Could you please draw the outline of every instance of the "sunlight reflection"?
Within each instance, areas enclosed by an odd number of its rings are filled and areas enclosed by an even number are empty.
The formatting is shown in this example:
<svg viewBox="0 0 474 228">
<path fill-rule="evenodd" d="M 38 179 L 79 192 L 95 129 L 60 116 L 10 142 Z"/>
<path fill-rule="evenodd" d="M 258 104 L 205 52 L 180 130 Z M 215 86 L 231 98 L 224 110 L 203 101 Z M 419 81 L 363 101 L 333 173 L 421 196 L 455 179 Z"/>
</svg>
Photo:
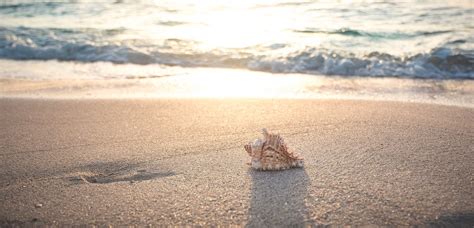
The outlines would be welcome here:
<svg viewBox="0 0 474 228">
<path fill-rule="evenodd" d="M 202 49 L 227 48 L 238 48 L 261 44 L 271 43 L 280 40 L 284 41 L 289 39 L 286 29 L 290 29 L 296 26 L 297 21 L 293 20 L 294 16 L 297 12 L 282 8 L 282 9 L 275 8 L 267 9 L 258 8 L 254 1 L 225 2 L 225 4 L 219 1 L 207 0 L 209 1 L 199 1 L 200 4 L 188 3 L 182 20 L 193 23 L 184 25 L 180 28 L 174 28 L 173 35 L 179 37 L 186 39 L 199 41 Z M 183 8 L 182 2 L 178 8 Z"/>
<path fill-rule="evenodd" d="M 216 98 L 295 98 L 302 95 L 304 88 L 310 78 L 305 76 L 300 76 L 288 77 L 285 75 L 273 75 L 264 73 L 235 70 L 213 69 L 200 69 L 190 74 L 172 77 L 157 81 L 156 83 L 172 85 L 169 89 L 173 90 L 172 94 L 176 97 Z M 313 77 L 311 82 L 316 83 Z M 158 87 L 163 89 L 163 86 Z"/>
</svg>

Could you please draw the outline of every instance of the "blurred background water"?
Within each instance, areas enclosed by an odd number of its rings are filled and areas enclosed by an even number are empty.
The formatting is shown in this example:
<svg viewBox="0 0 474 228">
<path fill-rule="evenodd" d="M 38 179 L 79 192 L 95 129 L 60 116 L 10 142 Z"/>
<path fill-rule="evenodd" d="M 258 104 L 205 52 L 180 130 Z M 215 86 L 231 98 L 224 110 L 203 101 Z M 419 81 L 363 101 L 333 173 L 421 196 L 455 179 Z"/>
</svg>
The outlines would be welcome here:
<svg viewBox="0 0 474 228">
<path fill-rule="evenodd" d="M 81 63 L 102 62 L 111 62 L 153 71 L 143 65 L 171 66 L 187 68 L 200 67 L 225 68 L 235 68 L 276 73 L 298 73 L 316 75 L 461 79 L 474 79 L 474 4 L 472 0 L 440 1 L 409 0 L 403 1 L 373 0 L 308 1 L 268 0 L 219 1 L 215 0 L 201 1 L 182 0 L 178 1 L 58 1 L 0 1 L 0 57 L 4 66 L 0 73 L 5 77 L 33 77 L 14 70 L 15 60 L 33 60 L 37 61 L 52 60 L 80 63 L 74 70 L 89 73 L 91 67 Z M 114 74 L 100 71 L 96 76 L 103 77 Z M 134 73 L 130 70 L 125 76 Z"/>
</svg>

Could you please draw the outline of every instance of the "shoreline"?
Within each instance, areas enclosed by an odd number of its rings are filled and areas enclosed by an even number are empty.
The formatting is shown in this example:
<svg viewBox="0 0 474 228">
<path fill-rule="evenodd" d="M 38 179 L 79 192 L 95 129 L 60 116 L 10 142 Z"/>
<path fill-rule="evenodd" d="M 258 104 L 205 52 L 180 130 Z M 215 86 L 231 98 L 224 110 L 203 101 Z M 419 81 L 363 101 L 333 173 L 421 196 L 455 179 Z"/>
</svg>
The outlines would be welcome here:
<svg viewBox="0 0 474 228">
<path fill-rule="evenodd" d="M 114 98 L 106 97 L 108 98 L 98 97 L 84 97 L 80 98 L 74 97 L 0 97 L 0 101 L 4 100 L 16 101 L 14 100 L 25 101 L 41 101 L 45 102 L 52 101 L 65 102 L 69 101 L 74 102 L 122 102 L 145 101 L 153 102 L 168 101 L 226 101 L 284 101 L 321 102 L 329 101 L 336 102 L 363 102 L 406 104 L 413 104 L 439 106 L 451 107 L 465 109 L 474 109 L 474 104 L 464 104 L 434 101 L 411 100 L 378 98 L 353 98 L 346 96 L 342 96 L 338 97 L 332 96 L 313 98 L 262 98 L 246 97 L 242 98 L 238 97 L 221 97 L 223 98 L 215 97 L 122 97 Z"/>
<path fill-rule="evenodd" d="M 474 107 L 474 80 L 444 79 L 419 79 L 400 77 L 368 77 L 346 76 L 331 76 L 300 74 L 278 74 L 238 69 L 210 68 L 194 68 L 172 67 L 159 65 L 153 66 L 129 65 L 114 65 L 103 63 L 78 64 L 69 62 L 38 62 L 19 61 L 12 63 L 17 68 L 5 69 L 0 80 L 0 98 L 35 98 L 58 99 L 186 99 L 194 98 L 201 99 L 342 99 L 403 101 L 442 104 L 469 107 Z M 50 64 L 47 71 L 42 70 L 46 64 Z M 103 69 L 99 72 L 91 71 L 93 69 Z"/>
<path fill-rule="evenodd" d="M 2 168 L 0 174 L 0 224 L 11 225 L 245 225 L 252 227 L 284 225 L 409 225 L 459 225 L 472 226 L 474 222 L 474 205 L 468 199 L 473 198 L 472 179 L 474 172 L 472 146 L 474 109 L 448 106 L 400 102 L 329 100 L 200 99 L 62 100 L 0 99 L 2 129 L 0 155 Z M 245 164 L 249 158 L 243 148 L 244 144 L 260 136 L 261 127 L 280 133 L 290 147 L 298 151 L 305 158 L 305 168 L 279 172 L 255 172 Z"/>
<path fill-rule="evenodd" d="M 4 87 L 0 94 L 0 99 L 35 99 L 68 100 L 134 100 L 138 99 L 151 100 L 182 99 L 213 99 L 217 100 L 228 99 L 236 100 L 240 99 L 269 100 L 275 99 L 290 100 L 335 100 L 382 101 L 417 103 L 474 108 L 474 81 L 459 81 L 464 85 L 460 86 L 449 85 L 450 81 L 440 81 L 433 84 L 429 83 L 425 85 L 423 81 L 414 81 L 410 79 L 379 78 L 359 79 L 347 79 L 327 78 L 323 81 L 316 77 L 311 76 L 272 75 L 260 79 L 276 79 L 277 88 L 272 88 L 272 83 L 262 90 L 257 85 L 247 90 L 238 91 L 239 85 L 233 86 L 232 82 L 222 85 L 222 81 L 204 88 L 200 85 L 199 78 L 190 82 L 183 78 L 168 78 L 130 81 L 124 80 L 87 82 L 89 81 L 64 81 L 57 85 L 43 81 L 33 82 L 32 86 L 47 86 L 43 88 L 31 89 L 14 91 L 7 80 L 0 81 L 0 86 Z M 408 85 L 402 91 L 403 83 L 392 88 L 391 84 L 399 81 L 407 83 L 411 81 L 422 84 L 418 85 Z M 357 80 L 366 81 L 372 81 L 374 85 L 363 85 Z M 375 82 L 387 84 L 378 89 Z M 241 84 L 251 81 L 248 77 L 241 82 Z M 293 81 L 293 85 L 286 85 L 287 81 Z M 268 94 L 262 93 L 266 89 L 270 89 Z M 298 82 L 294 82 L 301 79 L 305 80 Z M 341 85 L 343 89 L 337 88 Z M 245 92 L 249 92 L 248 96 Z"/>
</svg>

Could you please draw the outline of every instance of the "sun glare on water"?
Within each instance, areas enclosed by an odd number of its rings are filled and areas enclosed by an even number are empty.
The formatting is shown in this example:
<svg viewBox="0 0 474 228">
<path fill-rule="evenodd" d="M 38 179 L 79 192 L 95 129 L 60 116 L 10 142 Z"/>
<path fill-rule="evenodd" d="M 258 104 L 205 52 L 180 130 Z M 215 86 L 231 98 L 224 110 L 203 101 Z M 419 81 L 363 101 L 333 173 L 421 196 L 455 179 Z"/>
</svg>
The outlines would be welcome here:
<svg viewBox="0 0 474 228">
<path fill-rule="evenodd" d="M 161 88 L 153 93 L 159 96 L 166 97 L 170 95 L 173 97 L 198 98 L 295 98 L 304 96 L 304 89 L 306 84 L 310 81 L 315 82 L 314 78 L 310 78 L 306 76 L 289 76 L 239 70 L 213 69 L 204 68 L 193 71 L 193 73 L 161 79 L 156 81 L 155 88 Z"/>
<path fill-rule="evenodd" d="M 192 22 L 191 24 L 183 25 L 178 29 L 175 28 L 172 35 L 188 40 L 194 40 L 199 42 L 199 46 L 203 49 L 228 48 L 238 48 L 264 44 L 269 44 L 290 39 L 284 28 L 290 29 L 298 22 L 293 19 L 297 13 L 287 9 L 279 9 L 273 8 L 265 9 L 259 7 L 276 1 L 260 1 L 258 4 L 253 1 L 248 0 L 235 2 L 227 1 L 224 2 L 220 1 L 206 0 L 198 3 L 186 1 L 174 4 L 179 4 L 179 8 L 188 9 L 182 15 L 182 20 Z M 156 4 L 161 3 L 158 0 Z"/>
<path fill-rule="evenodd" d="M 295 17 L 298 13 L 283 7 L 281 9 L 272 7 L 267 9 L 263 6 L 274 4 L 279 1 L 261 1 L 257 2 L 249 0 L 237 1 L 227 1 L 207 0 L 197 2 L 180 1 L 178 8 L 187 8 L 187 13 L 183 15 L 182 21 L 190 21 L 194 23 L 187 25 L 185 24 L 174 29 L 170 35 L 185 40 L 192 40 L 196 41 L 194 48 L 206 52 L 218 52 L 224 49 L 234 49 L 286 43 L 293 38 L 286 30 L 294 29 L 296 22 Z M 195 71 L 189 75 L 175 77 L 168 80 L 177 82 L 172 86 L 175 90 L 172 94 L 178 97 L 230 98 L 260 98 L 283 97 L 296 97 L 299 89 L 304 87 L 304 77 L 286 77 L 282 75 L 275 75 L 242 70 L 208 69 L 203 68 Z M 257 47 L 254 52 L 259 55 Z M 314 43 L 318 43 L 318 39 L 314 39 Z M 156 4 L 161 4 L 161 1 L 156 1 Z"/>
</svg>

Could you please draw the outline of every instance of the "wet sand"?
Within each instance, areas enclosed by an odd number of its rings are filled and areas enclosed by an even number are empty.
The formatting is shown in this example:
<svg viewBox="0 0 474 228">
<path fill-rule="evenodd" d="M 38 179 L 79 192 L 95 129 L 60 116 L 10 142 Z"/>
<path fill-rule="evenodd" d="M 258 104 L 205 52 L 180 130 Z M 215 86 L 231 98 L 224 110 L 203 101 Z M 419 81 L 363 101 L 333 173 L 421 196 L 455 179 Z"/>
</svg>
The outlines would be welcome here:
<svg viewBox="0 0 474 228">
<path fill-rule="evenodd" d="M 247 225 L 251 227 L 321 224 L 366 225 L 464 225 L 470 227 L 474 225 L 474 109 L 470 108 L 401 102 L 330 100 L 242 100 L 232 99 L 210 100 L 159 99 L 141 100 L 67 100 L 1 99 L 0 104 L 0 226 L 17 225 L 187 225 Z M 246 163 L 249 159 L 242 146 L 249 141 L 260 136 L 258 131 L 263 127 L 280 133 L 291 147 L 305 158 L 305 168 L 276 172 L 258 172 L 250 170 Z"/>
</svg>

